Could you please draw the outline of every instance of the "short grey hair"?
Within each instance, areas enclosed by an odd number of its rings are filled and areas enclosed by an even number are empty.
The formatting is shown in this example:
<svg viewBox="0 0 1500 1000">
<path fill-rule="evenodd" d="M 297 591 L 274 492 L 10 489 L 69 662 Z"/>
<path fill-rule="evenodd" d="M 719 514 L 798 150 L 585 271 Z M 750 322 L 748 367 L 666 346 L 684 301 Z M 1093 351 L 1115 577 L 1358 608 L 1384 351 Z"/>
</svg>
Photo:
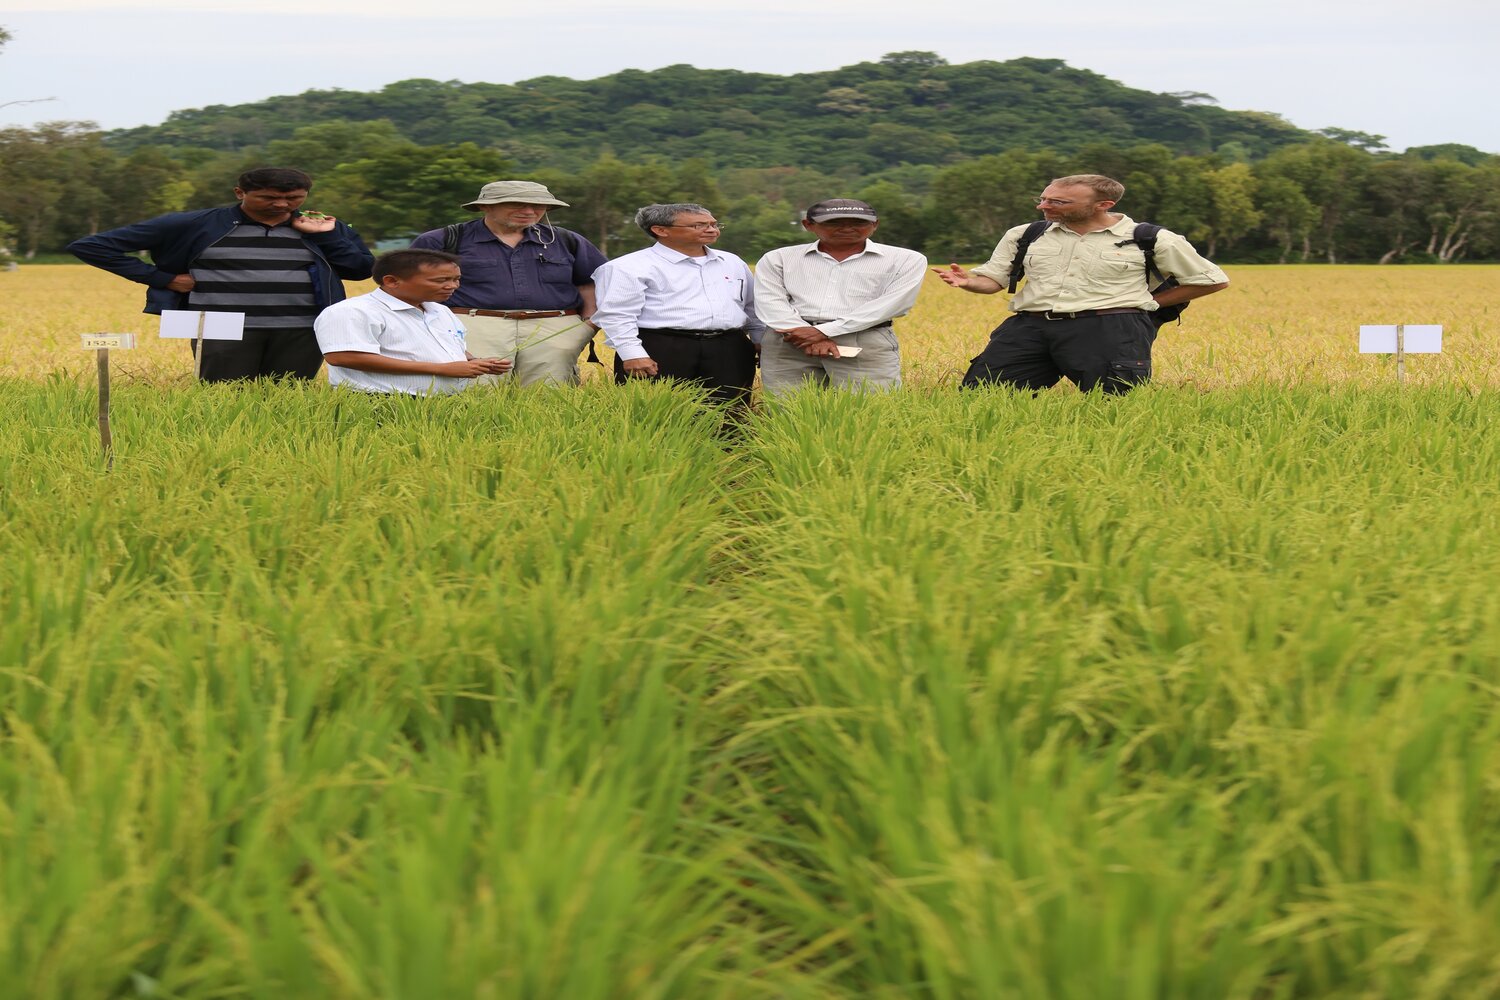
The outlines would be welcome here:
<svg viewBox="0 0 1500 1000">
<path fill-rule="evenodd" d="M 655 240 L 656 236 L 652 231 L 653 226 L 669 227 L 675 223 L 675 218 L 680 214 L 698 214 L 713 215 L 708 208 L 694 203 L 669 203 L 667 204 L 652 204 L 639 208 L 635 215 L 635 224 Z"/>
</svg>

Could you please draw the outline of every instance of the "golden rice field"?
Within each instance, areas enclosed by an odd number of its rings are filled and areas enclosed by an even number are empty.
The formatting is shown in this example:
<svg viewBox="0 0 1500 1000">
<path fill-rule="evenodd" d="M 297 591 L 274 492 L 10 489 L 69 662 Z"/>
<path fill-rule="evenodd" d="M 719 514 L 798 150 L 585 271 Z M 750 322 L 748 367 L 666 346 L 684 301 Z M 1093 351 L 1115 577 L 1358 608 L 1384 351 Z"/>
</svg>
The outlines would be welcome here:
<svg viewBox="0 0 1500 1000">
<path fill-rule="evenodd" d="M 1495 338 L 1500 329 L 1500 266 L 1233 266 L 1230 289 L 1192 305 L 1180 326 L 1168 326 L 1157 343 L 1156 378 L 1165 384 L 1214 388 L 1265 381 L 1281 384 L 1379 383 L 1393 376 L 1391 359 L 1356 354 L 1359 324 L 1434 323 L 1444 326 L 1444 354 L 1412 358 L 1406 374 L 1410 384 L 1495 385 L 1500 379 Z M 118 372 L 151 381 L 184 379 L 189 369 L 184 344 L 156 339 L 156 319 L 140 313 L 144 288 L 88 266 L 42 265 L 0 275 L 5 310 L 0 311 L 0 376 L 41 377 L 55 371 L 82 372 L 91 360 L 76 348 L 79 332 L 137 332 L 142 345 L 128 355 L 115 354 Z M 910 382 L 921 385 L 954 381 L 1004 315 L 1003 296 L 975 296 L 947 288 L 930 274 L 915 312 L 898 324 Z M 350 283 L 351 295 L 374 287 L 367 283 Z"/>
</svg>

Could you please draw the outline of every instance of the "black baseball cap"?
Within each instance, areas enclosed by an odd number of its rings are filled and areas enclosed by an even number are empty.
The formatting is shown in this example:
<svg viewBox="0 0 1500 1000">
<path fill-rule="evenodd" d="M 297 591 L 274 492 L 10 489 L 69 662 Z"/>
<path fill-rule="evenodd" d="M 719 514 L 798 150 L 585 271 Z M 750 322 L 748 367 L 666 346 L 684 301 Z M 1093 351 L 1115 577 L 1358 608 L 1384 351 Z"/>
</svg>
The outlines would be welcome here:
<svg viewBox="0 0 1500 1000">
<path fill-rule="evenodd" d="M 831 199 L 816 203 L 807 209 L 805 219 L 810 222 L 821 223 L 836 219 L 852 218 L 870 222 L 878 222 L 878 216 L 874 208 L 866 202 L 850 199 Z"/>
</svg>

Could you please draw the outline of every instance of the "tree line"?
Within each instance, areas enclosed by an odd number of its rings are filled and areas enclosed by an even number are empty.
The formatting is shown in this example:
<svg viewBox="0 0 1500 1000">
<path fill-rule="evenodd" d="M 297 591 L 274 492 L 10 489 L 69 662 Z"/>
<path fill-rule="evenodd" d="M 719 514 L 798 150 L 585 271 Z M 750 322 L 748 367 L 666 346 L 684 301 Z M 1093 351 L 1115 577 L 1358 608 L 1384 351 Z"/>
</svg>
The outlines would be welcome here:
<svg viewBox="0 0 1500 1000">
<path fill-rule="evenodd" d="M 1096 142 L 1070 152 L 1012 150 L 941 165 L 904 164 L 869 174 L 804 165 L 716 169 L 703 157 L 624 159 L 607 150 L 580 168 L 522 168 L 501 150 L 471 142 L 423 145 L 406 138 L 390 121 L 324 123 L 300 127 L 288 138 L 233 152 L 144 146 L 123 150 L 85 122 L 0 130 L 0 222 L 9 227 L 11 244 L 22 257 L 57 252 L 78 236 L 167 212 L 225 203 L 237 173 L 256 165 L 297 166 L 316 178 L 312 206 L 347 220 L 372 242 L 394 241 L 471 216 L 459 209 L 487 181 L 517 174 L 542 181 L 573 205 L 554 216 L 615 255 L 639 247 L 645 239 L 630 221 L 636 206 L 655 201 L 693 201 L 707 205 L 728 222 L 720 246 L 751 257 L 805 238 L 796 221 L 807 204 L 829 197 L 861 197 L 881 210 L 881 239 L 922 250 L 935 259 L 977 260 L 986 256 L 1005 229 L 1036 217 L 1033 199 L 1050 178 L 1076 172 L 1108 173 L 1128 186 L 1119 210 L 1184 233 L 1214 259 L 1229 262 L 1450 262 L 1500 259 L 1500 159 L 1462 146 L 1432 147 L 1395 156 L 1326 137 L 1282 147 L 1251 163 L 1217 153 L 1183 156 L 1158 143 L 1118 147 Z"/>
</svg>

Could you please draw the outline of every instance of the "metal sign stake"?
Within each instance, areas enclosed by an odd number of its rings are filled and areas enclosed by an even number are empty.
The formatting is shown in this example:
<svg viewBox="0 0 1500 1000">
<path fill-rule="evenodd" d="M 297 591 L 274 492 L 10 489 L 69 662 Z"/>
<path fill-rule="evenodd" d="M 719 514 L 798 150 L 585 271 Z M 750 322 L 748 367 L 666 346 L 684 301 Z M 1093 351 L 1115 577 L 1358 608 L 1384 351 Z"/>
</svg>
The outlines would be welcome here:
<svg viewBox="0 0 1500 1000">
<path fill-rule="evenodd" d="M 81 347 L 86 350 L 94 350 L 96 357 L 98 384 L 98 425 L 102 451 L 106 471 L 112 470 L 113 460 L 112 433 L 110 423 L 110 388 L 109 353 L 111 348 L 126 349 L 135 347 L 135 334 L 94 333 L 81 335 Z"/>
</svg>

